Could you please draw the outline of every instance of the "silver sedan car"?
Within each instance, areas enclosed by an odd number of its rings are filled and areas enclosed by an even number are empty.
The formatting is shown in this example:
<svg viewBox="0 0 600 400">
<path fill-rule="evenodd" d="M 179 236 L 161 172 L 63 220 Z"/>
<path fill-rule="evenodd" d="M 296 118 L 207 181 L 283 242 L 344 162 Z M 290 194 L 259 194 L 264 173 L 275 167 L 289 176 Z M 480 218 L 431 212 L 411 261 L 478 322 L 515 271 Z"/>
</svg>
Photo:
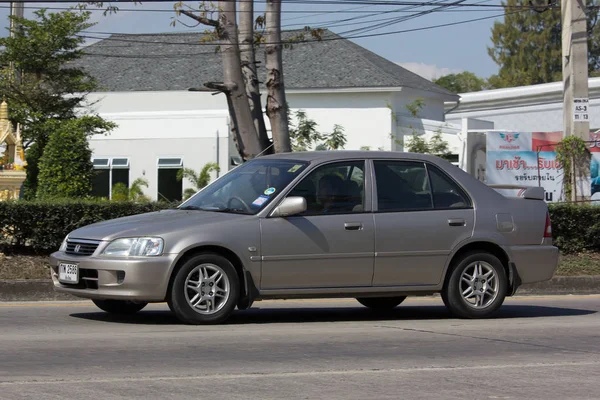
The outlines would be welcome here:
<svg viewBox="0 0 600 400">
<path fill-rule="evenodd" d="M 407 297 L 439 293 L 448 309 L 459 318 L 480 318 L 492 315 L 521 284 L 550 280 L 558 264 L 558 250 L 552 243 L 551 223 L 541 187 L 526 189 L 521 197 L 508 198 L 446 161 L 436 157 L 411 153 L 338 151 L 289 153 L 262 157 L 249 161 L 224 175 L 176 208 L 96 223 L 71 232 L 51 258 L 52 276 L 56 291 L 91 299 L 102 310 L 113 313 L 135 313 L 151 302 L 165 302 L 181 321 L 192 324 L 222 323 L 236 307 L 242 310 L 263 299 L 351 297 L 371 309 L 390 309 L 399 305 Z"/>
</svg>

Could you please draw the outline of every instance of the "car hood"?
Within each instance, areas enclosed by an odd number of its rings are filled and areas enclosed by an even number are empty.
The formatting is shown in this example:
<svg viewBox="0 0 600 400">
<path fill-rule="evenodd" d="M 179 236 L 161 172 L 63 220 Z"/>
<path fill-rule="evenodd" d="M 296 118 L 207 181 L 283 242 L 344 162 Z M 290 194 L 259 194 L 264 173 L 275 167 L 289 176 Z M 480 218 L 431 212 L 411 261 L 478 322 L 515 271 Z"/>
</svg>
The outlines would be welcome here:
<svg viewBox="0 0 600 400">
<path fill-rule="evenodd" d="M 173 232 L 185 230 L 192 227 L 196 227 L 200 225 L 219 224 L 230 222 L 236 223 L 241 219 L 246 219 L 253 216 L 239 214 L 189 210 L 178 210 L 166 210 L 118 218 L 88 225 L 73 231 L 68 236 L 73 239 L 84 239 L 109 241 L 120 237 L 153 236 L 163 237 Z"/>
</svg>

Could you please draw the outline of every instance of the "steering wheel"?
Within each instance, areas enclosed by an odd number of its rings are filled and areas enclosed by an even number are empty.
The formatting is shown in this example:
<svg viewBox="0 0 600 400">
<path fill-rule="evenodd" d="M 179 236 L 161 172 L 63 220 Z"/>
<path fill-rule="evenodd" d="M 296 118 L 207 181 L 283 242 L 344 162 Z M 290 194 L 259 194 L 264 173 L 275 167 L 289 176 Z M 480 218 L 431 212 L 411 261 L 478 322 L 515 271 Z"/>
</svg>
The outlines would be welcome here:
<svg viewBox="0 0 600 400">
<path fill-rule="evenodd" d="M 246 211 L 250 213 L 252 212 L 251 208 L 248 206 L 246 202 L 239 197 L 237 196 L 232 196 L 228 201 L 227 205 L 229 209 L 230 207 L 231 209 L 231 204 L 232 200 L 236 200 L 243 205 Z"/>
</svg>

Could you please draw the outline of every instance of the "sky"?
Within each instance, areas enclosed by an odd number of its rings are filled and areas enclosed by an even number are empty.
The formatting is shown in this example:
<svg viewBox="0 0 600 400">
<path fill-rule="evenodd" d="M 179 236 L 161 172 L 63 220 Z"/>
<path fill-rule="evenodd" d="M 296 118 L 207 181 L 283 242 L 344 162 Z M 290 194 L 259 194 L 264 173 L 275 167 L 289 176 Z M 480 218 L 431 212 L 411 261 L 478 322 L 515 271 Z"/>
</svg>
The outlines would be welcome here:
<svg viewBox="0 0 600 400">
<path fill-rule="evenodd" d="M 349 4 L 348 0 L 342 0 L 344 4 L 332 4 L 337 1 L 325 0 L 328 4 L 315 4 L 315 0 L 308 4 L 302 4 L 302 0 L 295 0 L 291 4 L 283 0 L 282 29 L 299 29 L 305 26 L 318 27 L 327 27 L 334 32 L 350 38 L 356 43 L 428 79 L 434 79 L 446 74 L 470 71 L 485 78 L 497 72 L 498 68 L 487 53 L 487 46 L 491 45 L 491 28 L 495 20 L 501 20 L 502 8 L 460 7 L 433 12 L 409 20 L 399 21 L 394 19 L 434 8 L 400 5 Z M 189 28 L 178 22 L 175 27 L 170 25 L 175 14 L 172 10 L 176 1 L 156 2 L 143 2 L 137 5 L 121 1 L 111 3 L 121 9 L 118 13 L 104 16 L 102 11 L 94 11 L 92 20 L 98 24 L 88 30 L 92 32 L 144 33 L 202 31 L 204 27 Z M 7 3 L 0 3 L 0 27 L 4 28 L 2 36 L 8 35 L 7 27 L 9 11 Z M 26 7 L 65 7 L 69 5 L 58 1 L 51 3 L 25 3 Z M 498 5 L 500 0 L 466 0 L 466 4 Z M 352 37 L 412 29 L 422 29 L 417 31 L 360 38 Z M 491 17 L 483 20 L 429 29 L 422 28 L 480 18 Z M 265 9 L 264 0 L 255 0 L 255 10 L 258 14 Z M 193 21 L 183 15 L 180 20 L 189 24 Z M 371 28 L 368 32 L 352 31 L 361 28 Z M 25 9 L 26 16 L 31 16 L 33 9 Z M 434 2 L 448 2 L 451 0 L 423 0 Z M 390 25 L 375 29 L 382 22 Z M 200 2 L 187 2 L 192 6 L 197 6 Z"/>
</svg>

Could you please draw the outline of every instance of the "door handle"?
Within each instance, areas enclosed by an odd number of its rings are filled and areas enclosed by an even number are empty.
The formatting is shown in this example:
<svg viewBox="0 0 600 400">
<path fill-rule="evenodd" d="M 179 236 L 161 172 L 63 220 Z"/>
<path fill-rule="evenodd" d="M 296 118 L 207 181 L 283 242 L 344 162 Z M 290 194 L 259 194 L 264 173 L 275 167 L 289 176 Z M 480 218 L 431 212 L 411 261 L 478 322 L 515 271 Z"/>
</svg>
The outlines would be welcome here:
<svg viewBox="0 0 600 400">
<path fill-rule="evenodd" d="M 362 223 L 346 223 L 344 224 L 345 230 L 362 230 L 363 227 Z"/>
<path fill-rule="evenodd" d="M 466 221 L 463 219 L 448 219 L 448 224 L 451 226 L 466 226 Z"/>
</svg>

